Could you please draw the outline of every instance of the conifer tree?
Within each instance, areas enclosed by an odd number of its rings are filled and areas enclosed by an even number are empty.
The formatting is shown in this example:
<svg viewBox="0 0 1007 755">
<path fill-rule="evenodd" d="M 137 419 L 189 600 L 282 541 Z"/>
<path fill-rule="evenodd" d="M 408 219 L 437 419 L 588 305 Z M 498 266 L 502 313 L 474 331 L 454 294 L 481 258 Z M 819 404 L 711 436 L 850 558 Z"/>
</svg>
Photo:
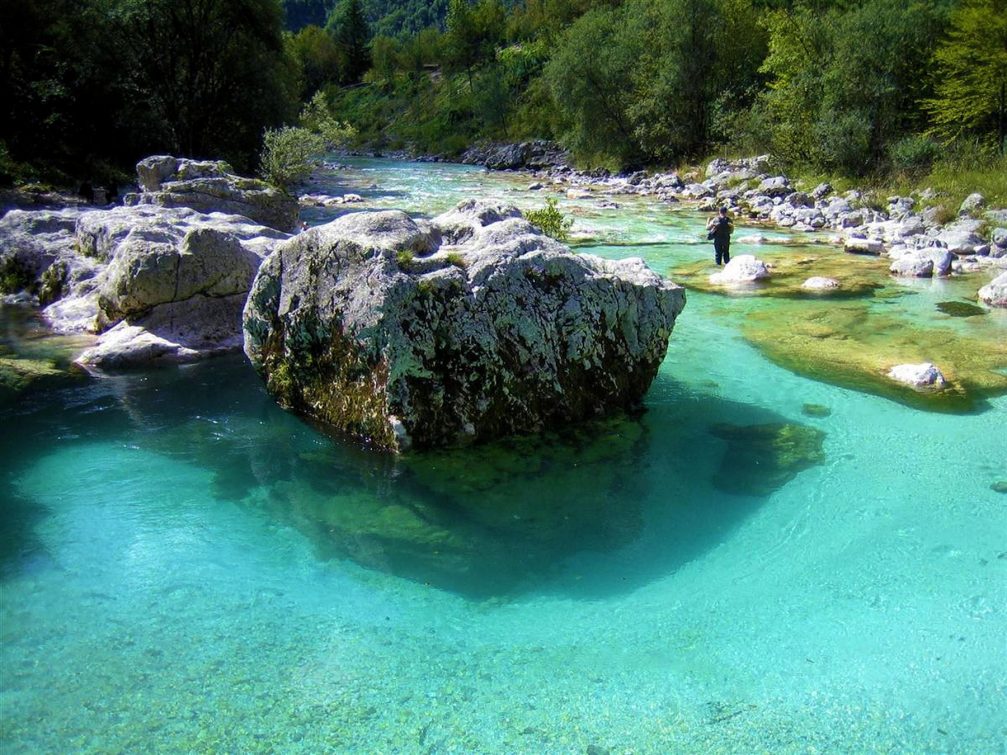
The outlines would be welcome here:
<svg viewBox="0 0 1007 755">
<path fill-rule="evenodd" d="M 328 27 L 344 56 L 343 83 L 351 84 L 359 82 L 371 65 L 369 46 L 371 35 L 362 5 L 361 0 L 346 0 L 342 5 L 335 8 L 330 16 Z"/>
</svg>

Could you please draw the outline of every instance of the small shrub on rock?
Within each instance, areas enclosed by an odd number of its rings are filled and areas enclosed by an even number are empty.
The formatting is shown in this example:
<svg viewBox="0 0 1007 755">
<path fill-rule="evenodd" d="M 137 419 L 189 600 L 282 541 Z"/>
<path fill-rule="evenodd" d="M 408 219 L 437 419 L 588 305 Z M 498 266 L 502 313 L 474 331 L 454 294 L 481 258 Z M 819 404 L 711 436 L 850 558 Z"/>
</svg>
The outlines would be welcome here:
<svg viewBox="0 0 1007 755">
<path fill-rule="evenodd" d="M 267 129 L 264 135 L 262 152 L 260 156 L 261 174 L 266 181 L 279 188 L 286 189 L 294 183 L 308 176 L 319 159 L 326 150 L 326 140 L 321 136 L 305 128 L 285 127 L 277 130 Z"/>
<path fill-rule="evenodd" d="M 566 218 L 558 208 L 556 198 L 546 198 L 546 207 L 540 210 L 535 210 L 525 213 L 526 219 L 534 226 L 547 235 L 565 243 L 569 238 L 569 232 L 573 222 L 572 218 Z"/>
</svg>

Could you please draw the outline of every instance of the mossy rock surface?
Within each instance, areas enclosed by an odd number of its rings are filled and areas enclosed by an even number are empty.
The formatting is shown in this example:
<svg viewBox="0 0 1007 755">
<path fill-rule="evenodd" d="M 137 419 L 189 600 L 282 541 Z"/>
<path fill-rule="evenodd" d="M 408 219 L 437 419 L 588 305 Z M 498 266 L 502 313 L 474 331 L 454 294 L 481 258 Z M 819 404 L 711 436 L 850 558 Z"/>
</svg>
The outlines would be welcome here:
<svg viewBox="0 0 1007 755">
<path fill-rule="evenodd" d="M 23 358 L 8 354 L 0 354 L 0 396 L 10 395 L 19 392 L 38 379 L 62 374 L 61 370 L 56 367 L 51 361 Z"/>
<path fill-rule="evenodd" d="M 822 447 L 825 433 L 818 429 L 794 423 L 773 423 L 741 426 L 723 423 L 710 427 L 711 434 L 726 441 L 727 447 L 720 466 L 713 479 L 714 486 L 726 492 L 754 496 L 765 496 L 780 488 L 803 470 L 822 463 L 825 457 Z"/>
<path fill-rule="evenodd" d="M 871 296 L 883 288 L 888 277 L 888 262 L 876 259 L 852 259 L 842 252 L 828 248 L 817 247 L 813 249 L 798 248 L 781 251 L 769 247 L 751 252 L 769 265 L 772 274 L 770 278 L 747 286 L 728 286 L 711 283 L 708 277 L 718 269 L 713 263 L 711 248 L 710 258 L 675 267 L 670 272 L 672 279 L 689 289 L 721 295 L 771 297 L 788 299 L 837 300 Z M 834 278 L 840 284 L 838 288 L 815 290 L 803 289 L 802 284 L 810 277 Z"/>
<path fill-rule="evenodd" d="M 966 412 L 980 408 L 986 398 L 1007 393 L 1007 340 L 996 326 L 975 329 L 971 335 L 946 327 L 920 326 L 907 319 L 874 312 L 864 303 L 826 305 L 795 304 L 789 307 L 776 306 L 770 311 L 751 312 L 741 328 L 744 337 L 775 363 L 799 374 L 833 384 L 882 396 L 917 408 L 951 412 Z M 932 362 L 941 370 L 948 383 L 942 390 L 918 391 L 890 379 L 886 373 L 897 364 Z"/>
</svg>

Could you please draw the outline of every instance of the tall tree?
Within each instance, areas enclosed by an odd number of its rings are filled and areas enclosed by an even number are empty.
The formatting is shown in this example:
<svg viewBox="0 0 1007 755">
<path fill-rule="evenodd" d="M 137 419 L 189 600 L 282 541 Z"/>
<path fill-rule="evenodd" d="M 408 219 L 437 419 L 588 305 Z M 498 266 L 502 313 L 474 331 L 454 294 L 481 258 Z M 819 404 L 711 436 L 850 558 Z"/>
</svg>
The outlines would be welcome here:
<svg viewBox="0 0 1007 755">
<path fill-rule="evenodd" d="M 146 117 L 150 128 L 159 134 L 158 140 L 178 154 L 194 156 L 224 156 L 244 167 L 249 166 L 257 152 L 263 129 L 295 115 L 296 66 L 286 55 L 282 37 L 282 15 L 278 0 L 124 0 L 134 31 L 131 38 L 133 60 L 137 68 L 135 87 L 143 95 L 132 114 L 136 121 Z"/>
<path fill-rule="evenodd" d="M 328 27 L 341 51 L 344 59 L 343 83 L 349 84 L 358 83 L 371 65 L 369 46 L 371 35 L 369 26 L 360 0 L 347 0 L 334 9 L 329 18 Z"/>
<path fill-rule="evenodd" d="M 944 137 L 955 138 L 969 132 L 984 135 L 995 135 L 1000 153 L 1007 154 L 1007 0 L 964 0 L 951 14 L 949 35 L 933 54 L 937 70 L 937 80 L 934 97 L 926 101 L 925 106 L 933 122 L 933 130 Z"/>
</svg>

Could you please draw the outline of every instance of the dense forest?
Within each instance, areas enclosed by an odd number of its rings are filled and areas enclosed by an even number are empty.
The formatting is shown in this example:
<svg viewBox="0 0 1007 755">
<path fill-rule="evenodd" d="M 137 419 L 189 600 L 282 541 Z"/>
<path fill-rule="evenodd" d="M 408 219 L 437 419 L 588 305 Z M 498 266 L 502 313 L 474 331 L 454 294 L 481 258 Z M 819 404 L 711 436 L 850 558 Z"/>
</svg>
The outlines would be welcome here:
<svg viewBox="0 0 1007 755">
<path fill-rule="evenodd" d="M 0 175 L 6 182 L 119 171 L 143 154 L 158 151 L 225 157 L 244 169 L 254 168 L 263 132 L 284 124 L 298 125 L 308 101 L 352 128 L 361 145 L 451 155 L 480 140 L 554 139 L 569 149 L 580 166 L 618 168 L 674 164 L 714 153 L 770 152 L 788 167 L 834 175 L 921 174 L 950 157 L 1002 165 L 1007 121 L 1007 0 L 522 0 L 447 0 L 441 3 L 377 0 L 271 0 L 0 0 Z"/>
</svg>

